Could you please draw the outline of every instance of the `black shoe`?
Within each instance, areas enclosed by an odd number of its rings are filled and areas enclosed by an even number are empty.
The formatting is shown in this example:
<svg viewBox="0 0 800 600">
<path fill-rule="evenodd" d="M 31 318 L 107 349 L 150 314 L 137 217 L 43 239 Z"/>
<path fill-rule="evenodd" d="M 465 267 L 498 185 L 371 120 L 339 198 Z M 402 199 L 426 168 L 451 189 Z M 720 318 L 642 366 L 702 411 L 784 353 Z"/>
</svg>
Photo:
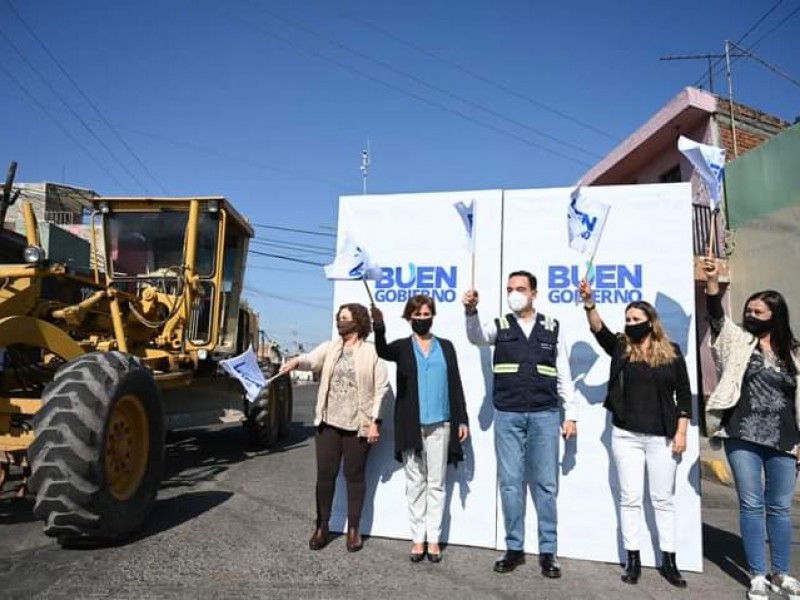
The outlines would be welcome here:
<svg viewBox="0 0 800 600">
<path fill-rule="evenodd" d="M 325 547 L 329 541 L 329 532 L 327 527 L 318 526 L 315 530 L 309 541 L 309 549 L 313 551 L 318 551 Z"/>
<path fill-rule="evenodd" d="M 412 563 L 419 563 L 424 559 L 426 554 L 424 544 L 422 552 L 413 552 L 413 551 L 409 553 L 409 558 Z"/>
<path fill-rule="evenodd" d="M 555 579 L 561 577 L 561 570 L 560 565 L 554 555 L 550 553 L 542 553 L 539 558 L 539 562 L 542 574 L 546 577 Z"/>
<path fill-rule="evenodd" d="M 624 575 L 622 575 L 621 580 L 625 583 L 633 585 L 637 584 L 641 574 L 640 551 L 627 551 L 627 560 Z"/>
<path fill-rule="evenodd" d="M 674 552 L 662 552 L 662 562 L 661 573 L 668 582 L 674 586 L 680 588 L 687 588 L 687 583 L 683 578 L 676 564 L 676 556 Z"/>
<path fill-rule="evenodd" d="M 499 573 L 512 572 L 516 567 L 525 563 L 525 556 L 524 551 L 508 550 L 501 559 L 497 560 L 494 565 L 494 571 Z"/>
<path fill-rule="evenodd" d="M 359 531 L 358 527 L 348 527 L 346 538 L 346 547 L 347 551 L 352 553 L 360 551 L 363 547 L 363 541 Z"/>
<path fill-rule="evenodd" d="M 434 553 L 428 552 L 427 555 L 428 560 L 432 563 L 440 563 L 442 560 L 442 555 L 441 551 L 438 553 Z"/>
</svg>

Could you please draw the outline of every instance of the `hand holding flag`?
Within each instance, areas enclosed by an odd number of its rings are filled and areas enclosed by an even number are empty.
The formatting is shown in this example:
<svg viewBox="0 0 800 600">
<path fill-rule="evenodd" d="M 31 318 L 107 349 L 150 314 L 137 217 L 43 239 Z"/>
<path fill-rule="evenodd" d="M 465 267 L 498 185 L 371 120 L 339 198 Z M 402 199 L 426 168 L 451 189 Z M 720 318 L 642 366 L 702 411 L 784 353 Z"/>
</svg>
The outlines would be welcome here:
<svg viewBox="0 0 800 600">
<path fill-rule="evenodd" d="M 220 364 L 227 373 L 238 380 L 243 386 L 249 402 L 254 402 L 261 392 L 269 383 L 265 378 L 258 364 L 257 359 L 252 346 L 250 346 L 247 351 L 235 357 L 220 361 Z"/>
<path fill-rule="evenodd" d="M 369 296 L 371 305 L 374 305 L 374 300 L 366 279 L 379 279 L 381 275 L 381 267 L 372 262 L 363 245 L 357 244 L 349 234 L 344 233 L 341 238 L 341 242 L 339 246 L 333 263 L 324 267 L 326 278 L 330 280 L 362 280 Z"/>
<path fill-rule="evenodd" d="M 582 193 L 580 184 L 571 192 L 567 218 L 569 246 L 583 254 L 588 254 L 593 258 L 603 231 L 610 208 L 608 204 L 597 199 L 589 199 Z"/>
<path fill-rule="evenodd" d="M 709 204 L 712 211 L 708 247 L 708 255 L 713 257 L 714 249 L 714 240 L 716 236 L 716 217 L 715 213 L 718 209 L 721 200 L 726 153 L 725 149 L 696 142 L 681 135 L 678 140 L 678 149 L 690 162 L 709 188 Z"/>
<path fill-rule="evenodd" d="M 591 279 L 593 275 L 593 262 L 597 249 L 610 209 L 610 205 L 597 199 L 590 199 L 581 193 L 581 186 L 580 182 L 571 193 L 567 216 L 568 242 L 570 247 L 590 257 L 586 264 L 587 269 L 586 278 Z"/>
<path fill-rule="evenodd" d="M 476 246 L 476 204 L 473 198 L 468 204 L 462 201 L 454 203 L 454 207 L 461 218 L 466 231 L 468 247 L 471 253 L 471 289 L 475 288 L 475 266 L 476 258 L 475 254 Z"/>
<path fill-rule="evenodd" d="M 697 172 L 707 185 L 709 189 L 709 198 L 712 211 L 718 210 L 721 199 L 726 153 L 724 148 L 703 144 L 692 140 L 681 135 L 678 140 L 678 149 L 691 163 Z"/>
</svg>

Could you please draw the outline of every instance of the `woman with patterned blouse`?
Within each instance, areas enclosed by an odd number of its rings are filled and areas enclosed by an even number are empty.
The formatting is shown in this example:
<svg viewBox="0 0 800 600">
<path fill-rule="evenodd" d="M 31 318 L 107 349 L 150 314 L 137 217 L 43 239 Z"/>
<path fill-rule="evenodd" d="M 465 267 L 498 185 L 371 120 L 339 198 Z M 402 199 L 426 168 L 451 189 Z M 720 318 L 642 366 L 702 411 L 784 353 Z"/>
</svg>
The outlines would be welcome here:
<svg viewBox="0 0 800 600">
<path fill-rule="evenodd" d="M 336 479 L 342 465 L 347 490 L 348 520 L 346 547 L 350 553 L 363 548 L 359 525 L 366 489 L 365 470 L 369 447 L 379 441 L 382 411 L 391 400 L 391 393 L 386 366 L 378 357 L 374 345 L 366 341 L 371 329 L 371 321 L 367 308 L 359 304 L 343 304 L 336 313 L 337 338 L 289 361 L 282 367 L 281 372 L 286 373 L 298 368 L 320 373 L 320 382 L 315 410 L 317 479 L 316 488 L 317 521 L 315 530 L 309 542 L 310 550 L 320 550 L 329 542 L 329 526 Z"/>
<path fill-rule="evenodd" d="M 789 574 L 792 527 L 790 514 L 797 473 L 797 452 L 800 441 L 800 389 L 797 382 L 800 369 L 800 348 L 791 330 L 787 304 L 781 293 L 768 290 L 755 293 L 745 302 L 742 328 L 725 317 L 719 294 L 718 263 L 708 258 L 705 265 L 707 299 L 713 337 L 712 347 L 721 372 L 718 384 L 707 403 L 707 428 L 712 440 L 721 438 L 734 476 L 739 504 L 741 534 L 751 577 L 751 584 L 747 596 L 750 600 L 766 600 L 768 588 L 785 598 L 800 600 L 800 582 Z M 768 577 L 765 548 L 768 539 L 772 572 Z"/>
</svg>

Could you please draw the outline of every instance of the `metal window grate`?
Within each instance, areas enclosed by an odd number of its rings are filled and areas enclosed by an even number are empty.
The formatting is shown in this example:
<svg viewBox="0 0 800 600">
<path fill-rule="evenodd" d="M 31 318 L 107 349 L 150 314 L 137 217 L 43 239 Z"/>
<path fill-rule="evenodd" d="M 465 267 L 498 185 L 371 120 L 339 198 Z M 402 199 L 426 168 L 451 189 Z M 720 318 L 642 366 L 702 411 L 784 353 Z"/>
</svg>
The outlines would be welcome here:
<svg viewBox="0 0 800 600">
<path fill-rule="evenodd" d="M 708 246 L 710 234 L 711 222 L 712 214 L 709 206 L 701 204 L 693 204 L 693 245 L 694 255 L 699 256 L 703 256 L 708 254 Z M 716 222 L 714 244 L 714 256 L 721 257 L 721 239 L 720 222 L 718 217 L 715 213 Z"/>
</svg>

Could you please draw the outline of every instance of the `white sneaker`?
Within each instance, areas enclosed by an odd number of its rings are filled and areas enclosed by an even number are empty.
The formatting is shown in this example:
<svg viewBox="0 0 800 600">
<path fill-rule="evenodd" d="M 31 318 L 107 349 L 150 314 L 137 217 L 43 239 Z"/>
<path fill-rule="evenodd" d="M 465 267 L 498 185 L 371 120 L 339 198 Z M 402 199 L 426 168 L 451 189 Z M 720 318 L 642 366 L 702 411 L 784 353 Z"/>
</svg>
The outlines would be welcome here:
<svg viewBox="0 0 800 600">
<path fill-rule="evenodd" d="M 772 575 L 770 582 L 770 587 L 771 591 L 789 600 L 800 600 L 800 581 L 788 575 Z"/>
<path fill-rule="evenodd" d="M 750 588 L 746 594 L 747 600 L 766 600 L 768 597 L 767 589 L 769 585 L 767 579 L 763 576 L 755 576 L 750 583 Z"/>
</svg>

